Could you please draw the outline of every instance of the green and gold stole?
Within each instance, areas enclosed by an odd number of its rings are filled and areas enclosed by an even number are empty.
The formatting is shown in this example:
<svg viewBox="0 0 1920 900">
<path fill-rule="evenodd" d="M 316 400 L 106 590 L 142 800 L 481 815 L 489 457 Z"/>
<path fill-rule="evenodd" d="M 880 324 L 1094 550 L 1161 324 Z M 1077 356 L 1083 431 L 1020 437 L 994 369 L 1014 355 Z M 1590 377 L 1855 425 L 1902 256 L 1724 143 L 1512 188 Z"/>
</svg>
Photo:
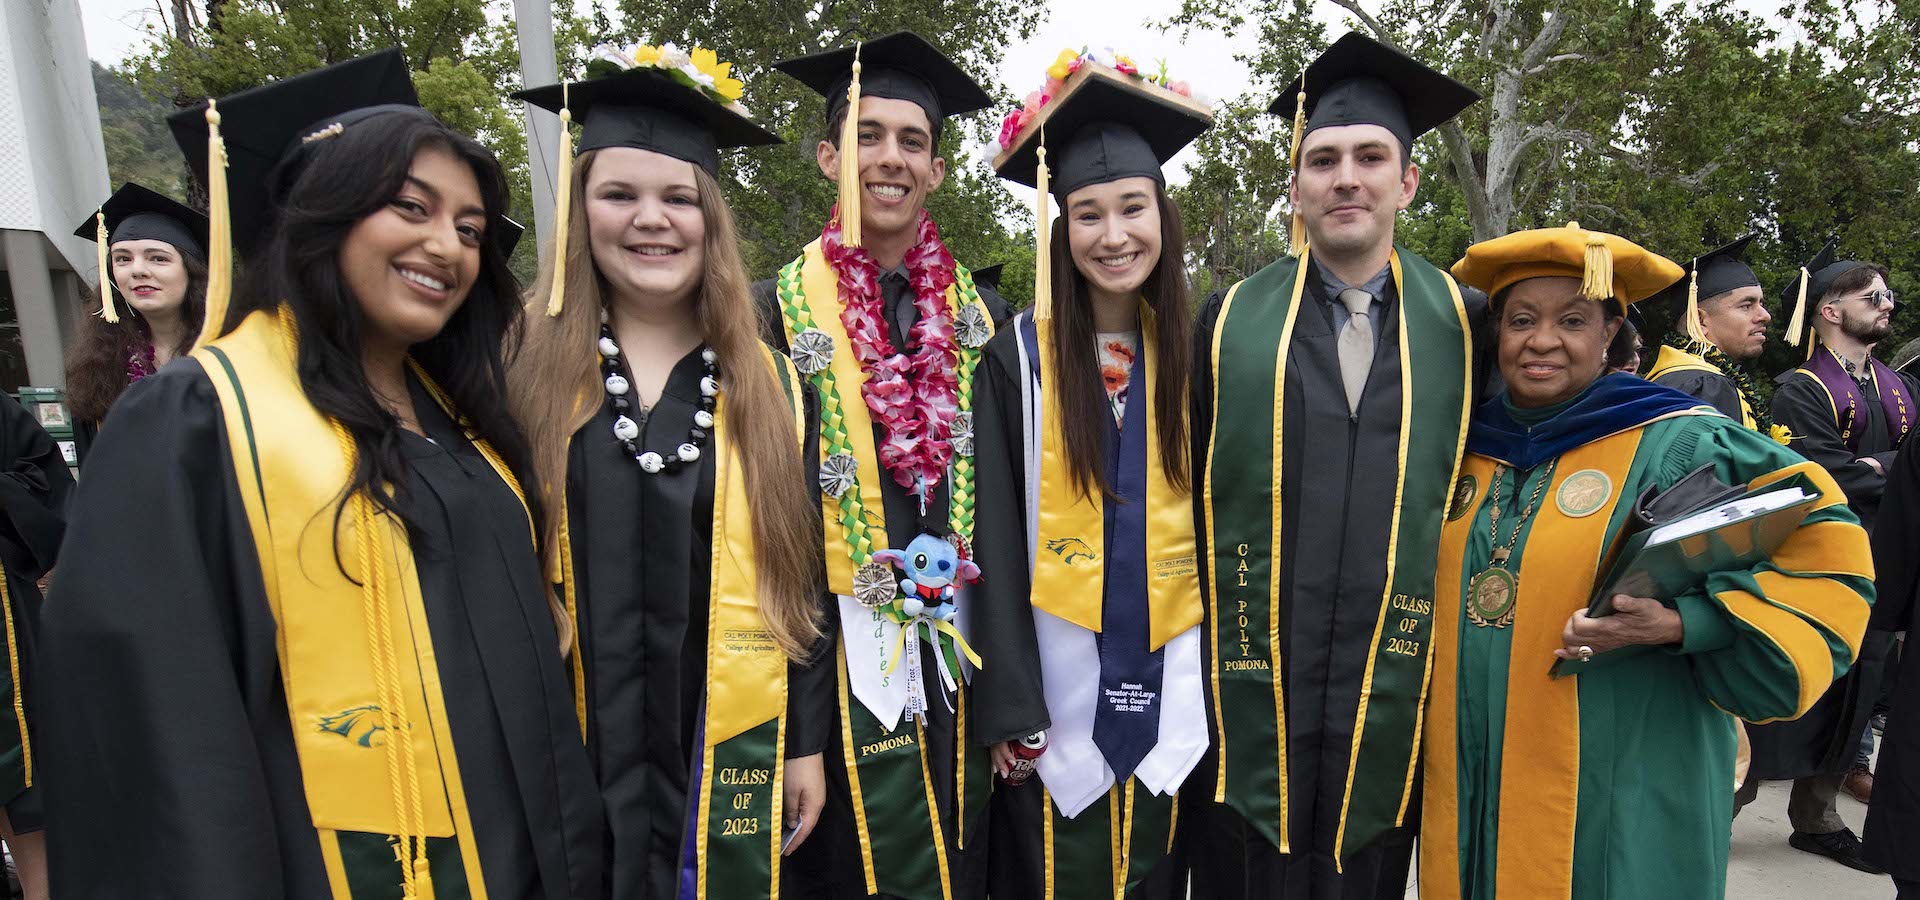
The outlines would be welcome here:
<svg viewBox="0 0 1920 900">
<path fill-rule="evenodd" d="M 307 400 L 298 380 L 293 322 L 284 306 L 278 313 L 253 312 L 232 332 L 194 351 L 220 399 L 239 488 L 277 631 L 279 661 L 305 793 L 334 897 L 385 896 L 407 881 L 418 898 L 484 898 L 486 893 L 413 555 L 402 523 L 392 515 L 376 514 L 361 493 L 336 520 L 333 512 L 351 472 L 351 442 Z M 476 439 L 474 444 L 517 495 L 520 486 L 489 445 Z M 450 416 L 460 418 L 422 370 L 414 369 Z M 428 872 L 399 862 L 402 857 L 423 858 Z M 407 849 L 424 841 L 424 852 Z"/>
<path fill-rule="evenodd" d="M 877 458 L 870 415 L 860 391 L 866 380 L 841 321 L 837 276 L 816 239 L 777 275 L 777 293 L 789 342 L 810 328 L 830 337 L 833 349 L 830 364 L 808 377 L 818 392 L 822 458 L 850 457 L 857 462 L 855 483 L 836 498 L 823 491 L 824 549 L 829 586 L 846 610 L 855 574 L 888 541 L 881 482 L 889 477 Z M 839 646 L 841 735 L 867 891 L 911 898 L 952 898 L 945 841 L 922 728 L 910 717 L 902 717 L 891 731 L 850 695 L 848 643 L 843 639 Z M 962 846 L 985 808 L 991 781 L 986 753 L 966 739 L 967 690 L 961 684 L 956 709 L 956 845 Z M 949 529 L 971 543 L 973 524 L 973 462 L 970 454 L 955 453 L 949 471 Z M 963 305 L 975 305 L 991 330 L 991 320 L 966 267 L 955 264 L 955 282 L 947 291 L 948 308 L 956 320 Z M 982 351 L 959 342 L 957 369 L 960 414 L 971 416 L 973 375 Z M 878 636 L 883 614 L 872 609 L 869 620 L 843 620 L 842 629 L 850 634 L 860 627 Z M 886 659 L 853 659 L 850 664 L 884 667 Z"/>
<path fill-rule="evenodd" d="M 1210 356 L 1214 402 L 1202 488 L 1212 667 L 1211 677 L 1219 763 L 1215 801 L 1229 804 L 1283 854 L 1288 848 L 1286 720 L 1281 686 L 1285 663 L 1278 639 L 1285 552 L 1279 545 L 1283 520 L 1282 453 L 1286 443 L 1284 407 L 1289 351 L 1309 267 L 1304 255 L 1275 263 L 1229 290 L 1213 332 Z M 1397 303 L 1401 408 L 1395 496 L 1386 578 L 1360 692 L 1335 856 L 1337 861 L 1404 819 L 1419 750 L 1420 718 L 1426 690 L 1435 555 L 1444 511 L 1464 442 L 1472 398 L 1472 342 L 1465 305 L 1451 277 L 1397 246 L 1391 260 Z M 1331 565 L 1328 560 L 1295 560 L 1298 565 Z"/>
<path fill-rule="evenodd" d="M 726 392 L 717 397 L 709 452 L 716 461 L 711 540 L 712 549 L 701 756 L 689 794 L 696 819 L 692 835 L 698 899 L 778 896 L 788 680 L 787 658 L 771 638 L 760 609 L 749 494 L 739 453 L 726 426 Z M 791 361 L 768 350 L 765 357 L 785 391 L 798 440 L 805 441 L 804 402 Z M 570 615 L 576 611 L 577 586 L 572 563 L 571 537 L 562 508 L 559 551 L 562 596 Z M 577 713 L 585 729 L 584 664 L 575 649 Z"/>
</svg>

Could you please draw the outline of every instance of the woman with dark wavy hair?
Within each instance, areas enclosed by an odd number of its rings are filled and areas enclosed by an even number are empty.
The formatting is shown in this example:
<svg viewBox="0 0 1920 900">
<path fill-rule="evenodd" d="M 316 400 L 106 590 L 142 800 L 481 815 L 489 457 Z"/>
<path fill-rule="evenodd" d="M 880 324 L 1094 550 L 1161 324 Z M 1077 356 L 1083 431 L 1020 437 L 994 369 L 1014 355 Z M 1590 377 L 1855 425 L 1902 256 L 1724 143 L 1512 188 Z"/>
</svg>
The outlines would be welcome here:
<svg viewBox="0 0 1920 900">
<path fill-rule="evenodd" d="M 206 249 L 208 226 L 206 216 L 140 185 L 128 182 L 80 225 L 74 235 L 102 243 L 101 308 L 86 320 L 79 339 L 67 354 L 67 405 L 74 421 L 78 456 L 83 463 L 93 440 L 109 409 L 127 388 L 189 350 L 202 323 L 207 281 Z"/>
<path fill-rule="evenodd" d="M 46 735 L 52 868 L 63 897 L 583 898 L 598 895 L 602 833 L 600 802 L 570 703 L 565 661 L 572 627 L 553 604 L 538 561 L 528 452 L 505 406 L 503 355 L 519 320 L 518 290 L 496 238 L 509 193 L 493 154 L 417 107 L 401 56 L 391 51 L 245 92 L 175 118 L 177 133 L 220 123 L 209 147 L 213 271 L 206 328 L 194 353 L 128 393 L 99 442 L 44 625 L 50 703 L 64 711 Z M 225 310 L 223 196 L 230 180 L 234 225 L 250 276 Z"/>
<path fill-rule="evenodd" d="M 1087 895 L 1138 898 L 1185 897 L 1185 869 L 1170 857 L 1177 793 L 1209 745 L 1202 695 L 1200 584 L 1197 578 L 1188 420 L 1192 324 L 1180 214 L 1166 194 L 1162 165 L 1210 126 L 1210 111 L 1162 81 L 1132 77 L 1089 57 L 1075 61 L 1067 80 L 1024 128 L 1009 128 L 997 169 L 1002 177 L 1048 191 L 1062 209 L 1041 251 L 1036 302 L 988 342 L 976 382 L 974 455 L 979 474 L 976 550 L 988 578 L 974 593 L 985 664 L 974 676 L 975 739 L 993 745 L 995 768 L 1010 783 L 994 793 L 990 832 L 994 896 L 1042 897 L 1052 884 L 1082 884 Z M 1044 730 L 1046 741 L 1030 764 L 1015 753 L 1025 737 Z"/>
</svg>

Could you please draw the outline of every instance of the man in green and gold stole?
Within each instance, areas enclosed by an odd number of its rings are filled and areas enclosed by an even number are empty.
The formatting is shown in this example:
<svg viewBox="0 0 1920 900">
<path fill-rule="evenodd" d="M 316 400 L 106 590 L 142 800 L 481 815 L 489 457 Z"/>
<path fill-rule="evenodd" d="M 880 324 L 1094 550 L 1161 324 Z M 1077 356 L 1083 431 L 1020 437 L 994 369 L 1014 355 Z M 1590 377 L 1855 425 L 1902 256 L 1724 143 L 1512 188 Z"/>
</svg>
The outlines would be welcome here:
<svg viewBox="0 0 1920 900">
<path fill-rule="evenodd" d="M 1303 132 L 1291 198 L 1306 247 L 1206 301 L 1198 317 L 1193 431 L 1212 750 L 1183 788 L 1180 824 L 1195 896 L 1218 898 L 1402 897 L 1414 835 L 1409 811 L 1427 660 L 1435 550 L 1476 384 L 1472 335 L 1484 305 L 1467 300 L 1447 274 L 1393 243 L 1394 216 L 1413 201 L 1421 173 L 1409 156 L 1414 139 L 1477 100 L 1476 93 L 1384 46 L 1350 33 L 1328 49 L 1276 103 Z"/>
<path fill-rule="evenodd" d="M 1687 271 L 1680 281 L 1648 301 L 1670 314 L 1673 327 L 1645 377 L 1649 380 L 1694 396 L 1747 427 L 1771 433 L 1760 419 L 1765 414 L 1748 374 L 1736 368 L 1757 358 L 1765 346 L 1767 325 L 1772 319 L 1757 277 L 1744 260 L 1744 254 L 1753 237 L 1749 235 L 1696 257 L 1682 266 Z"/>
<path fill-rule="evenodd" d="M 1775 421 L 1790 432 L 1790 447 L 1825 470 L 1846 494 L 1850 508 L 1871 533 L 1897 452 L 1915 424 L 1920 385 L 1872 357 L 1872 347 L 1888 335 L 1895 300 L 1887 290 L 1885 270 L 1866 262 L 1834 259 L 1837 244 L 1829 242 L 1788 289 L 1796 310 L 1788 327 L 1789 343 L 1808 345 L 1807 363 L 1778 377 L 1770 409 Z M 1836 796 L 1852 768 L 1861 762 L 1861 743 L 1892 656 L 1893 634 L 1870 630 L 1853 670 L 1797 721 L 1750 729 L 1753 765 L 1736 801 L 1742 807 L 1756 796 L 1762 780 L 1795 779 L 1788 807 L 1792 846 L 1877 875 L 1879 871 L 1860 857 L 1861 843 L 1837 812 Z"/>
<path fill-rule="evenodd" d="M 815 149 L 822 173 L 838 185 L 838 199 L 819 238 L 774 279 L 753 285 L 767 332 L 817 390 L 820 399 L 822 507 L 828 588 L 838 599 L 840 722 L 828 758 L 829 798 L 816 833 L 783 867 L 783 897 L 832 898 L 891 896 L 922 900 L 982 897 L 985 891 L 985 816 L 992 778 L 985 749 L 967 743 L 966 586 L 959 586 L 957 619 L 937 621 L 896 589 L 900 573 L 872 560 L 876 551 L 905 548 L 920 534 L 952 539 L 963 559 L 970 555 L 973 522 L 971 388 L 981 349 L 1008 312 L 1006 304 L 951 258 L 924 206 L 944 179 L 947 163 L 937 152 L 947 117 L 986 108 L 990 98 L 965 72 L 918 35 L 902 32 L 777 64 L 826 98 L 827 131 Z M 991 666 L 992 647 L 981 647 L 982 662 Z"/>
<path fill-rule="evenodd" d="M 1680 268 L 1616 236 L 1570 227 L 1523 232 L 1473 246 L 1452 272 L 1491 295 L 1494 348 L 1507 391 L 1476 409 L 1440 546 L 1424 761 L 1419 895 L 1426 900 L 1707 898 L 1725 895 L 1737 719 L 1762 722 L 1802 715 L 1856 657 L 1874 593 L 1866 537 L 1830 475 L 1785 448 L 1679 391 L 1624 374 L 1605 374 L 1604 348 L 1629 303 L 1678 277 Z M 1768 558 L 1723 564 L 1659 599 L 1614 593 L 1612 614 L 1589 617 L 1589 604 L 1642 500 L 1703 471 L 1727 486 L 1805 491 L 1804 513 Z M 1686 539 L 1735 559 L 1753 532 L 1735 527 Z"/>
</svg>

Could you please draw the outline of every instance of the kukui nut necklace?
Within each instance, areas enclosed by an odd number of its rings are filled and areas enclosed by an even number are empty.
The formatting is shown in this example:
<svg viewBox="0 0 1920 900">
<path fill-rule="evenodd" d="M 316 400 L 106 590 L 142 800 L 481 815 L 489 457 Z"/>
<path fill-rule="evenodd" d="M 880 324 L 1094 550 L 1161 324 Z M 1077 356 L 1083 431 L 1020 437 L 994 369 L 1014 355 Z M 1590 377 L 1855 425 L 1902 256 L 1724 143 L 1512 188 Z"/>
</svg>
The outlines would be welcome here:
<svg viewBox="0 0 1920 900">
<path fill-rule="evenodd" d="M 716 351 L 704 345 L 699 349 L 705 370 L 700 382 L 701 399 L 686 440 L 670 457 L 651 450 L 643 451 L 637 446 L 641 428 L 628 414 L 633 407 L 631 379 L 627 375 L 621 359 L 621 352 L 603 310 L 598 350 L 601 358 L 604 388 L 614 417 L 613 434 L 644 471 L 650 474 L 677 471 L 681 465 L 695 463 L 715 424 L 714 410 L 719 389 L 719 375 Z"/>
<path fill-rule="evenodd" d="M 1468 587 L 1467 614 L 1470 622 L 1476 626 L 1502 628 L 1512 623 L 1517 602 L 1517 576 L 1506 567 L 1521 532 L 1538 507 L 1541 498 L 1557 467 L 1557 458 L 1537 482 L 1528 504 L 1522 512 L 1504 546 L 1500 545 L 1501 476 L 1509 467 L 1500 465 L 1493 474 L 1490 492 L 1490 530 L 1494 546 L 1489 565 L 1470 579 Z"/>
</svg>

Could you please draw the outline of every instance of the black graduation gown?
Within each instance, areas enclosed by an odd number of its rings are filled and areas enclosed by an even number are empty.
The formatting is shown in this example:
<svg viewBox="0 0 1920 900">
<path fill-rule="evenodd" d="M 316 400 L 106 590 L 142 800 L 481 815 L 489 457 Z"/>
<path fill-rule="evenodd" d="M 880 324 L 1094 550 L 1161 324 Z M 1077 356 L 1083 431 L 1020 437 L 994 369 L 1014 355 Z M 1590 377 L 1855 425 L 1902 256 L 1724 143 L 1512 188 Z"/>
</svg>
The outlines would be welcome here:
<svg viewBox="0 0 1920 900">
<path fill-rule="evenodd" d="M 1028 375 L 1022 365 L 1013 327 L 1000 331 L 987 347 L 975 377 L 976 558 L 983 570 L 999 573 L 973 594 L 978 612 L 972 621 L 980 644 L 994 648 L 990 665 L 974 673 L 973 739 L 983 745 L 1018 739 L 1050 727 L 1033 616 L 1028 552 L 1026 459 L 1021 392 Z M 1015 788 L 996 781 L 991 807 L 991 895 L 996 898 L 1038 896 L 1049 875 L 1043 850 L 1045 819 L 1055 814 L 1045 801 L 1038 776 Z M 1177 856 L 1162 860 L 1128 897 L 1132 900 L 1185 897 L 1185 873 Z M 1151 402 L 1143 386 L 1130 393 L 1129 402 Z"/>
<path fill-rule="evenodd" d="M 9 667 L 0 671 L 0 678 L 8 682 L 8 693 L 17 692 L 27 720 L 18 727 L 26 740 L 0 747 L 0 757 L 11 768 L 23 768 L 28 751 L 32 751 L 35 766 L 45 766 L 44 747 L 35 747 L 41 706 L 37 692 L 38 628 L 42 599 L 37 580 L 53 568 L 65 527 L 67 502 L 74 483 L 62 454 L 53 439 L 12 396 L 0 393 L 0 472 L 0 565 L 4 570 L 12 627 Z M 14 832 L 36 831 L 43 824 L 39 790 L 33 785 L 9 797 L 0 797 Z M 17 670 L 21 683 L 11 684 L 13 672 Z M 12 720 L 14 711 L 9 707 L 2 715 Z"/>
<path fill-rule="evenodd" d="M 1853 666 L 1804 715 L 1795 720 L 1748 727 L 1752 756 L 1748 779 L 1773 780 L 1842 773 L 1852 764 L 1862 733 L 1887 676 L 1895 642 L 1892 633 L 1870 624 Z M 1846 448 L 1825 389 L 1811 378 L 1790 371 L 1779 376 L 1769 410 L 1774 421 L 1787 427 L 1796 437 L 1790 446 L 1826 470 L 1846 494 L 1850 506 L 1870 534 L 1877 530 L 1877 519 L 1889 478 L 1859 460 L 1864 456 L 1877 460 L 1885 472 L 1893 472 L 1899 447 L 1888 436 L 1885 415 L 1873 383 L 1862 384 L 1864 416 L 1858 452 Z M 1920 396 L 1920 385 L 1902 373 L 1910 396 Z"/>
<path fill-rule="evenodd" d="M 1893 675 L 1892 706 L 1888 713 L 1875 772 L 1873 798 L 1867 809 L 1863 855 L 1898 879 L 1920 880 L 1920 858 L 1912 852 L 1914 835 L 1920 834 L 1920 652 L 1916 652 L 1915 636 L 1920 634 L 1920 603 L 1915 596 L 1920 587 L 1920 561 L 1914 550 L 1920 543 L 1920 445 L 1910 443 L 1899 454 L 1890 472 L 1884 502 L 1886 512 L 1872 536 L 1877 595 L 1869 626 L 1870 632 L 1908 632 L 1908 644 Z"/>
<path fill-rule="evenodd" d="M 569 446 L 567 496 L 579 633 L 586 675 L 587 741 L 607 809 L 609 897 L 631 900 L 675 898 L 686 824 L 689 773 L 702 720 L 710 581 L 715 455 L 703 453 L 697 465 L 648 475 L 612 434 L 613 414 L 603 401 L 595 416 L 574 435 Z M 786 757 L 792 759 L 824 751 L 835 728 L 833 668 L 830 657 L 813 666 L 790 665 Z M 686 439 L 699 403 L 704 366 L 696 350 L 677 363 L 653 408 L 641 422 L 640 447 L 670 455 Z M 806 443 L 810 460 L 814 455 L 811 428 Z"/>
<path fill-rule="evenodd" d="M 1283 512 L 1279 636 L 1287 670 L 1282 681 L 1287 722 L 1289 855 L 1282 855 L 1227 805 L 1214 803 L 1217 746 L 1200 764 L 1181 791 L 1180 828 L 1196 898 L 1401 898 L 1405 891 L 1418 817 L 1417 798 L 1402 827 L 1389 830 L 1366 846 L 1352 850 L 1337 872 L 1334 847 L 1349 768 L 1356 712 L 1384 584 L 1384 566 L 1391 538 L 1403 384 L 1399 369 L 1398 293 L 1390 280 L 1373 364 L 1357 416 L 1349 414 L 1337 356 L 1338 331 L 1316 268 L 1310 267 L 1289 351 L 1284 398 Z M 1203 305 L 1197 320 L 1192 438 L 1196 472 L 1204 471 L 1213 405 L 1210 347 L 1225 292 L 1218 292 Z M 1463 293 L 1472 328 L 1479 334 L 1487 311 L 1479 295 Z M 1202 515 L 1198 524 L 1200 547 L 1209 540 Z M 1483 372 L 1484 358 L 1469 362 Z"/>
<path fill-rule="evenodd" d="M 238 488 L 222 408 L 198 360 L 180 360 L 127 392 L 95 447 L 43 625 L 45 695 L 62 713 L 45 732 L 52 883 L 63 898 L 331 898 L 306 798 L 276 652 L 276 633 Z M 408 471 L 402 502 L 487 891 L 491 897 L 584 900 L 598 896 L 604 821 L 575 717 L 524 509 L 418 382 L 411 384 L 412 403 L 431 442 L 413 434 L 401 438 Z"/>
<path fill-rule="evenodd" d="M 1745 421 L 1738 387 L 1731 377 L 1723 374 L 1694 370 L 1681 370 L 1664 373 L 1652 380 L 1656 383 L 1682 391 L 1712 406 L 1722 414 L 1738 423 Z"/>
<path fill-rule="evenodd" d="M 828 764 L 828 805 L 813 836 L 783 864 L 783 897 L 840 899 L 866 896 L 854 812 L 844 764 Z M 950 484 L 943 478 L 922 515 L 918 502 L 887 473 L 879 478 L 890 547 L 903 548 L 921 532 L 946 534 Z M 940 702 L 930 703 L 924 735 L 937 804 L 945 821 L 951 822 L 954 808 L 955 717 Z M 904 353 L 910 328 L 920 318 L 902 266 L 882 274 L 883 307 L 891 343 Z M 984 896 L 987 857 L 977 836 L 969 836 L 964 851 L 955 843 L 961 835 L 948 833 L 947 850 L 955 897 Z M 764 338 L 781 353 L 790 351 L 774 280 L 755 282 L 751 289 L 761 320 Z M 1011 315 L 1007 303 L 992 289 L 978 285 L 977 292 L 997 326 Z M 841 760 L 843 751 L 838 722 L 829 735 L 828 759 Z M 933 652 L 921 642 L 922 663 L 930 673 L 938 663 Z M 882 427 L 874 425 L 875 443 L 885 440 Z M 858 391 L 842 396 L 860 403 Z"/>
</svg>

